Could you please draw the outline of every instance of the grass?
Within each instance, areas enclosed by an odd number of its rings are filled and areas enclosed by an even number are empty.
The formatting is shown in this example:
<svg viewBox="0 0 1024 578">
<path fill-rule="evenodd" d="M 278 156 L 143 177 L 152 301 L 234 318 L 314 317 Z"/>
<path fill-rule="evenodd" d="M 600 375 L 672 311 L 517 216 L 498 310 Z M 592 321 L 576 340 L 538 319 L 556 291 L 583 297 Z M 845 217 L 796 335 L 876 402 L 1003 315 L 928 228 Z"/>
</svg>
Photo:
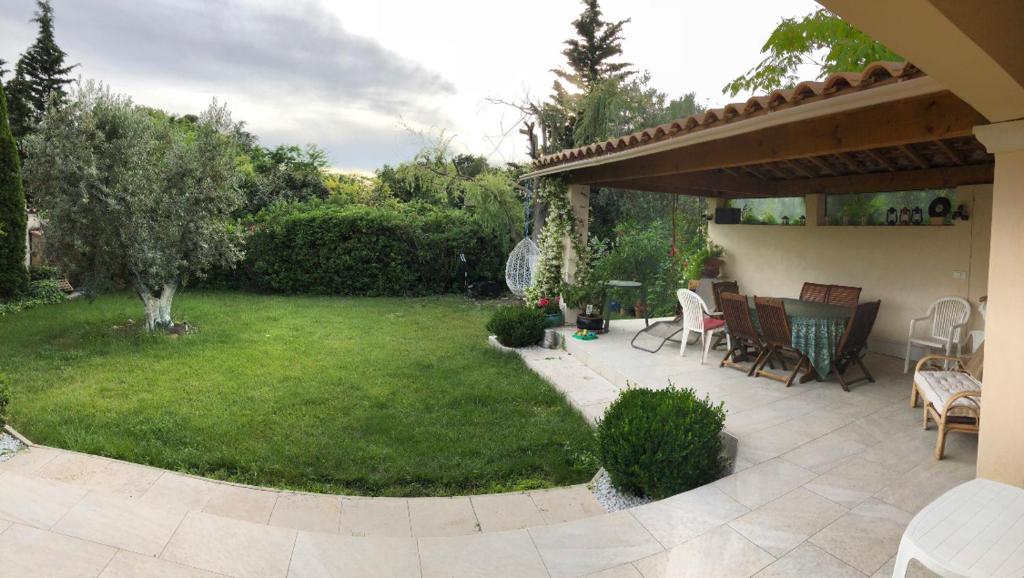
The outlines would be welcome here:
<svg viewBox="0 0 1024 578">
<path fill-rule="evenodd" d="M 0 318 L 0 367 L 13 388 L 9 422 L 34 442 L 237 482 L 323 492 L 398 496 L 470 494 L 562 485 L 587 481 L 596 469 L 592 432 L 582 417 L 514 355 L 500 353 L 486 345 L 484 325 L 493 306 L 455 297 L 411 299 L 306 297 L 186 292 L 175 299 L 175 319 L 188 321 L 198 331 L 178 338 L 117 329 L 129 320 L 142 321 L 139 300 L 123 294 L 36 308 Z"/>
</svg>

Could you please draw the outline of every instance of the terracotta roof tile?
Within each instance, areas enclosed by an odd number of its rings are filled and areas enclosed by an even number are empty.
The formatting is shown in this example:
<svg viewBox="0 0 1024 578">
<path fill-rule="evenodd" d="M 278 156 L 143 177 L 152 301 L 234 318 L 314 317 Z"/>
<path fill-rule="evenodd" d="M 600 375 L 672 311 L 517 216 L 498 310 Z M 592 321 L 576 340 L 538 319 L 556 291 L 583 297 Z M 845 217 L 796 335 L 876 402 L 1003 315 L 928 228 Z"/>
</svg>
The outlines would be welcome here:
<svg viewBox="0 0 1024 578">
<path fill-rule="evenodd" d="M 571 161 L 608 154 L 658 141 L 680 136 L 731 122 L 737 122 L 775 110 L 797 106 L 807 101 L 833 97 L 847 93 L 925 75 L 910 62 L 876 62 L 868 65 L 862 72 L 844 72 L 831 74 L 821 81 L 804 81 L 789 89 L 772 91 L 769 95 L 754 96 L 743 102 L 729 104 L 722 108 L 709 110 L 617 138 L 540 157 L 534 165 L 538 168 L 554 166 Z"/>
</svg>

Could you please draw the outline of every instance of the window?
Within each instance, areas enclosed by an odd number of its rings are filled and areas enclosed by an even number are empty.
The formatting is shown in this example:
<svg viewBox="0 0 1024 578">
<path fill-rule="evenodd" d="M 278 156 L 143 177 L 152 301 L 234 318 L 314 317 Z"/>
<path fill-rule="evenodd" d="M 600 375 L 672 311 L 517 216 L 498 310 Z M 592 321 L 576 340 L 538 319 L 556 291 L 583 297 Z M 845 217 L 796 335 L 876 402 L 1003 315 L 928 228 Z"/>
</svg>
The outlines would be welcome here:
<svg viewBox="0 0 1024 578">
<path fill-rule="evenodd" d="M 805 212 L 805 197 L 788 197 L 786 198 L 742 199 L 734 199 L 728 202 L 728 206 L 741 209 L 741 224 L 786 225 L 799 225 L 804 224 Z"/>
<path fill-rule="evenodd" d="M 949 214 L 932 221 L 929 216 L 929 206 L 937 197 L 944 197 L 953 202 L 953 191 L 946 189 L 932 189 L 911 191 L 830 195 L 826 197 L 825 224 L 832 225 L 885 225 L 894 221 L 898 224 L 947 224 L 951 222 Z"/>
</svg>

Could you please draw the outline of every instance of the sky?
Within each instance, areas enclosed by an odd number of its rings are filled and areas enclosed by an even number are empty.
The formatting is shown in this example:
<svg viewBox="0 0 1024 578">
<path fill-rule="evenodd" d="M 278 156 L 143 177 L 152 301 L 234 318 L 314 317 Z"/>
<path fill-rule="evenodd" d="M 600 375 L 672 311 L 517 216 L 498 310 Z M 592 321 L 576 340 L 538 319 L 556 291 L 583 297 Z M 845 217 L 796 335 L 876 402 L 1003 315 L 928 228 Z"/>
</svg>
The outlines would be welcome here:
<svg viewBox="0 0 1024 578">
<path fill-rule="evenodd" d="M 458 151 L 486 155 L 493 164 L 527 160 L 525 139 L 517 133 L 518 112 L 490 100 L 513 101 L 548 96 L 554 77 L 550 69 L 564 66 L 563 41 L 574 34 L 571 24 L 582 8 L 577 0 L 453 0 L 438 2 L 403 0 L 53 0 L 57 39 L 81 78 L 95 78 L 140 103 L 180 114 L 200 112 L 216 97 L 267 146 L 314 143 L 327 151 L 331 165 L 339 170 L 370 172 L 382 165 L 410 159 L 420 147 L 443 134 Z M 673 97 L 695 91 L 699 102 L 715 107 L 746 98 L 722 95 L 722 86 L 760 61 L 762 44 L 781 18 L 805 15 L 819 6 L 811 0 L 712 2 L 689 0 L 602 0 L 606 20 L 631 19 L 624 29 L 623 60 L 651 73 L 651 85 Z M 0 16 L 0 56 L 12 65 L 35 38 L 34 0 L 5 0 Z"/>
</svg>

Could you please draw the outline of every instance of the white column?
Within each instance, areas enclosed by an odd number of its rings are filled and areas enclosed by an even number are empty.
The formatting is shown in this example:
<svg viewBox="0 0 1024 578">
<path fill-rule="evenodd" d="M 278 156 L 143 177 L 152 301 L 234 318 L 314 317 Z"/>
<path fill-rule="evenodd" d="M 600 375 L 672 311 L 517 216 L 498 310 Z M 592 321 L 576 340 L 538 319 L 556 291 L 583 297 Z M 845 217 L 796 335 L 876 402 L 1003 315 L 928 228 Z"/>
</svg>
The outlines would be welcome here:
<svg viewBox="0 0 1024 578">
<path fill-rule="evenodd" d="M 573 231 L 570 235 L 575 234 L 580 241 L 586 244 L 589 233 L 589 207 L 590 185 L 570 184 L 567 191 L 570 207 L 570 213 L 574 222 Z M 570 283 L 574 282 L 578 261 L 578 256 L 573 245 L 572 237 L 567 236 L 563 241 L 563 251 L 562 274 L 563 281 Z M 573 309 L 566 307 L 563 302 L 563 311 L 567 323 L 574 324 L 578 313 Z"/>
<path fill-rule="evenodd" d="M 975 135 L 995 157 L 995 172 L 992 199 L 991 247 L 990 251 L 984 370 L 984 388 L 978 462 L 978 476 L 1024 487 L 1024 364 L 1021 359 L 1024 324 L 1024 222 L 1024 121 L 1019 120 L 975 127 Z"/>
</svg>

